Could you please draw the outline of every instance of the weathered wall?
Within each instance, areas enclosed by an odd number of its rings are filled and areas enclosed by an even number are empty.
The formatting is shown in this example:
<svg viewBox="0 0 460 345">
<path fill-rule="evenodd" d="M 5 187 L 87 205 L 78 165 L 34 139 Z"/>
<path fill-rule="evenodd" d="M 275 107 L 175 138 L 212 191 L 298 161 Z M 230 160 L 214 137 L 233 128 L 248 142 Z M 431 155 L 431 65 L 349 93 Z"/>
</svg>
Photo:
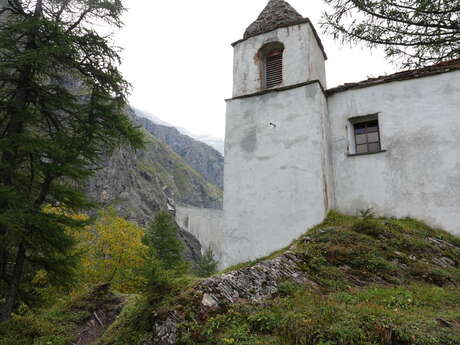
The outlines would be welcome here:
<svg viewBox="0 0 460 345">
<path fill-rule="evenodd" d="M 336 207 L 340 211 L 353 214 L 358 210 L 371 207 L 378 213 L 385 216 L 404 217 L 408 216 L 423 220 L 435 226 L 440 226 L 453 233 L 460 235 L 460 72 L 452 72 L 440 75 L 405 81 L 396 82 L 338 93 L 328 98 L 328 102 L 331 126 L 331 136 L 330 141 L 334 170 Z M 347 157 L 347 129 L 349 117 L 378 113 L 383 147 L 387 152 L 363 156 Z"/>
<path fill-rule="evenodd" d="M 267 255 L 287 245 L 313 225 L 322 221 L 329 207 L 329 196 L 326 188 L 327 172 L 327 146 L 324 138 L 327 107 L 325 97 L 318 82 L 303 87 L 247 98 L 230 100 L 227 104 L 227 114 L 225 158 L 224 195 L 225 225 L 223 267 Z"/>
<path fill-rule="evenodd" d="M 287 86 L 314 80 L 319 80 L 325 89 L 326 85 L 325 66 L 325 59 L 322 51 L 318 44 L 312 28 L 309 22 L 280 29 L 261 35 L 255 36 L 237 44 L 234 50 L 234 77 L 233 96 L 235 97 L 260 91 L 262 86 L 261 75 L 261 64 L 258 58 L 258 51 L 266 44 L 272 42 L 280 42 L 284 44 L 285 48 L 283 58 L 283 84 L 279 86 Z"/>
<path fill-rule="evenodd" d="M 190 207 L 184 207 L 178 206 L 176 209 L 176 220 L 181 228 L 195 236 L 200 242 L 203 252 L 207 250 L 210 246 L 213 250 L 216 258 L 220 263 L 222 260 L 223 236 L 223 211 L 214 209 L 202 209 Z"/>
</svg>

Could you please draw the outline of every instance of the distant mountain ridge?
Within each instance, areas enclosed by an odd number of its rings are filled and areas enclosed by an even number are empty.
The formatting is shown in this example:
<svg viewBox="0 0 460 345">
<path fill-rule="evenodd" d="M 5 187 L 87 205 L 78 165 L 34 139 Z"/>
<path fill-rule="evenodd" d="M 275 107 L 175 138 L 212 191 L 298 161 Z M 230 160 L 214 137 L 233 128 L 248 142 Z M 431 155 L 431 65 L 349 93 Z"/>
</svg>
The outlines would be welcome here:
<svg viewBox="0 0 460 345">
<path fill-rule="evenodd" d="M 180 133 L 202 142 L 214 148 L 224 156 L 224 140 L 218 137 L 210 135 L 197 135 L 184 128 L 176 126 L 164 121 L 155 115 L 151 113 L 132 107 L 138 117 L 145 118 L 159 125 L 176 128 Z"/>
<path fill-rule="evenodd" d="M 146 113 L 133 109 L 135 113 L 134 121 L 145 128 L 152 135 L 166 144 L 177 154 L 181 157 L 194 169 L 201 174 L 210 182 L 221 189 L 223 188 L 224 157 L 220 152 L 207 144 L 193 138 L 188 135 L 184 134 L 178 129 L 169 125 L 165 125 L 163 121 L 155 122 L 149 118 L 154 118 L 153 115 L 146 117 Z"/>
</svg>

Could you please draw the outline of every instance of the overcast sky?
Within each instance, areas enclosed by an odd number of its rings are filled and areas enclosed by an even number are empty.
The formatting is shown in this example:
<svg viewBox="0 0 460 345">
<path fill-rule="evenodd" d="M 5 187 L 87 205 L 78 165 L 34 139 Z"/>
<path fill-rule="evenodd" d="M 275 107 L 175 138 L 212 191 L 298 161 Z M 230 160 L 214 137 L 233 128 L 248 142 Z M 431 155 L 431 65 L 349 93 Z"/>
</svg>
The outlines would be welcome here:
<svg viewBox="0 0 460 345">
<path fill-rule="evenodd" d="M 231 96 L 232 81 L 233 55 L 231 43 L 241 38 L 248 25 L 254 21 L 269 0 L 169 0 L 165 1 L 145 0 L 131 0 L 126 2 L 129 9 L 125 16 L 125 27 L 116 36 L 116 43 L 124 49 L 122 70 L 125 76 L 134 86 L 130 100 L 132 105 L 140 109 L 154 114 L 165 121 L 184 128 L 195 134 L 202 135 L 206 134 L 223 138 L 225 127 L 225 99 Z M 291 0 L 288 2 L 305 17 L 309 17 L 315 25 L 320 35 L 329 59 L 326 66 L 328 87 L 369 77 L 394 72 L 394 67 L 384 61 L 382 52 L 359 48 L 341 47 L 340 43 L 323 34 L 320 26 L 321 14 L 326 8 L 322 0 Z"/>
</svg>

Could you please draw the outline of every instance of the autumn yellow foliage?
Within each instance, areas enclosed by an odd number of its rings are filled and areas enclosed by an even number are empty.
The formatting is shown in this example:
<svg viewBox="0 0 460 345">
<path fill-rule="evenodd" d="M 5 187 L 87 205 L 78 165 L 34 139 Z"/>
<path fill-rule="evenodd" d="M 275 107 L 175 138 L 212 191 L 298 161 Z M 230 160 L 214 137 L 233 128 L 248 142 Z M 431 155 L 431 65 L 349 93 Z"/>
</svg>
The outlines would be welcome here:
<svg viewBox="0 0 460 345">
<path fill-rule="evenodd" d="M 144 279 L 140 271 L 144 264 L 148 247 L 141 242 L 145 232 L 141 227 L 120 217 L 111 209 L 107 209 L 100 212 L 94 224 L 86 227 L 76 235 L 79 242 L 79 249 L 82 253 L 81 267 L 79 273 L 82 281 L 90 284 L 111 283 L 114 289 L 120 292 L 127 293 L 136 292 L 143 283 Z"/>
</svg>

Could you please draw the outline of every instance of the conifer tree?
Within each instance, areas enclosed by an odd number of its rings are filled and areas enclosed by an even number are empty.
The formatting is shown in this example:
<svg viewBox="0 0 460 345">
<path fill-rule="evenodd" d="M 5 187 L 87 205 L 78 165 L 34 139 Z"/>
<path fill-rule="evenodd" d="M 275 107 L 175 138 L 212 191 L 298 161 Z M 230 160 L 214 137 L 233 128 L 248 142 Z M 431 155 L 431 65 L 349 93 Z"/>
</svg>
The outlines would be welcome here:
<svg viewBox="0 0 460 345">
<path fill-rule="evenodd" d="M 66 229 L 78 228 L 82 223 L 66 215 L 68 211 L 85 209 L 91 206 L 77 187 L 98 167 L 98 163 L 118 145 L 129 144 L 136 148 L 142 146 L 142 135 L 125 115 L 126 97 L 129 86 L 118 70 L 120 59 L 117 49 L 108 38 L 95 31 L 95 23 L 120 27 L 124 8 L 121 0 L 7 0 L 0 13 L 3 19 L 0 24 L 0 321 L 8 320 L 18 302 L 24 299 L 27 283 L 38 269 L 44 270 L 58 284 L 65 282 L 75 260 L 71 254 L 75 241 Z M 46 212 L 45 205 L 52 205 L 66 211 L 59 213 Z"/>
<path fill-rule="evenodd" d="M 217 272 L 218 262 L 215 258 L 214 253 L 211 247 L 209 247 L 205 252 L 203 256 L 198 260 L 196 270 L 196 276 L 204 278 L 209 277 L 213 275 L 213 274 Z"/>
<path fill-rule="evenodd" d="M 327 4 L 331 5 L 324 15 L 324 24 L 326 31 L 331 33 L 337 38 L 350 42 L 363 42 L 371 47 L 383 46 L 387 57 L 402 63 L 406 67 L 425 65 L 460 58 L 460 0 L 324 0 Z"/>
<path fill-rule="evenodd" d="M 160 211 L 155 217 L 152 223 L 148 229 L 145 238 L 145 242 L 149 247 L 153 248 L 158 259 L 162 262 L 165 269 L 178 269 L 183 267 L 185 263 L 184 252 L 184 245 L 178 238 L 178 227 L 172 215 L 165 211 Z"/>
</svg>

